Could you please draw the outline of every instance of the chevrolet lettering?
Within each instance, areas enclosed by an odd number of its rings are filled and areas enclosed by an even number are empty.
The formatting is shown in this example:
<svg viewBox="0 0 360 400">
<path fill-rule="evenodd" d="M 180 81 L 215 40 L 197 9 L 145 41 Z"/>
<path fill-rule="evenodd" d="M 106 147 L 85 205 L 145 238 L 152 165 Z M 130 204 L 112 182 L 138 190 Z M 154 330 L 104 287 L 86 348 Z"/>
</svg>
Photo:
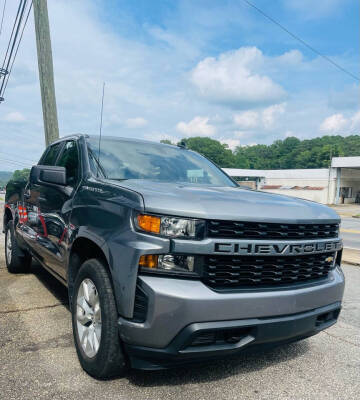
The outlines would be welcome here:
<svg viewBox="0 0 360 400">
<path fill-rule="evenodd" d="M 247 189 L 240 186 L 209 160 L 185 147 L 117 137 L 95 137 L 79 134 L 58 139 L 47 148 L 38 163 L 32 167 L 28 181 L 10 181 L 6 188 L 4 219 L 6 265 L 10 273 L 28 272 L 34 259 L 66 286 L 68 292 L 74 342 L 81 367 L 95 378 L 106 378 L 123 374 L 130 368 L 154 370 L 236 355 L 244 350 L 279 345 L 305 339 L 335 324 L 340 313 L 344 287 L 344 276 L 341 268 L 342 244 L 339 234 L 340 219 L 334 210 L 314 202 Z"/>
<path fill-rule="evenodd" d="M 247 243 L 242 242 L 226 243 L 214 243 L 214 253 L 242 254 L 247 255 L 293 255 L 317 253 L 321 253 L 342 250 L 342 243 L 340 239 L 336 241 L 317 242 L 309 243 L 281 244 Z"/>
</svg>

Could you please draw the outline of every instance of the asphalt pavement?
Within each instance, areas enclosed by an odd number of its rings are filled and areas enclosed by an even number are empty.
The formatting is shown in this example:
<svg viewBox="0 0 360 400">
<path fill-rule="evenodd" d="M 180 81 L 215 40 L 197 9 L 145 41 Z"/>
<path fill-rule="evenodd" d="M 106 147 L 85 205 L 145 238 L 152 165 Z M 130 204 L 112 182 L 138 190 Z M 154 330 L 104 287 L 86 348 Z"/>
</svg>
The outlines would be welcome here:
<svg viewBox="0 0 360 400">
<path fill-rule="evenodd" d="M 342 217 L 341 222 L 341 235 L 343 239 L 344 243 L 344 247 L 354 249 L 360 250 L 360 218 Z"/>
<path fill-rule="evenodd" d="M 288 399 L 345 400 L 360 399 L 360 267 L 343 265 L 347 281 L 343 309 L 338 323 L 329 329 L 304 341 L 270 350 L 266 352 L 243 355 L 234 358 L 164 371 L 146 372 L 133 370 L 123 377 L 107 381 L 98 381 L 88 376 L 80 367 L 73 343 L 66 289 L 54 278 L 35 263 L 30 274 L 10 275 L 5 268 L 3 238 L 0 233 L 0 399 L 136 399 L 197 399 Z"/>
</svg>

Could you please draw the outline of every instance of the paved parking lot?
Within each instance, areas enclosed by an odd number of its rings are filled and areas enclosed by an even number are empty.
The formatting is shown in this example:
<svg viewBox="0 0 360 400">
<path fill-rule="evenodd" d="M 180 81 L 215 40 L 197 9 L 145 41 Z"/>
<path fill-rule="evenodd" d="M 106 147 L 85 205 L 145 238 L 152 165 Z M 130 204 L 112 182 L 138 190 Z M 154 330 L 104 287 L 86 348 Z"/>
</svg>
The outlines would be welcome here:
<svg viewBox="0 0 360 400">
<path fill-rule="evenodd" d="M 38 266 L 34 265 L 29 275 L 10 275 L 5 268 L 3 243 L 5 239 L 0 235 L 0 399 L 7 399 L 143 399 L 268 399 L 360 399 L 360 267 L 344 265 L 347 283 L 344 307 L 338 324 L 326 331 L 305 341 L 271 350 L 265 353 L 245 355 L 232 359 L 170 370 L 153 372 L 131 371 L 125 377 L 107 381 L 96 381 L 83 372 L 78 362 L 73 344 L 70 313 L 68 308 L 66 290 L 50 275 Z"/>
</svg>

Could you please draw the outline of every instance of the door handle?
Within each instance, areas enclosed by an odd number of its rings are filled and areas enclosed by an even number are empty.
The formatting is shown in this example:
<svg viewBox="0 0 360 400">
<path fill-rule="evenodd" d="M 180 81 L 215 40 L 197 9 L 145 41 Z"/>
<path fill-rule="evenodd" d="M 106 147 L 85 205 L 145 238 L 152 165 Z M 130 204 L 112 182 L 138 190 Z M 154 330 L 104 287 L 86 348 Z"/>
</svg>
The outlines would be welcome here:
<svg viewBox="0 0 360 400">
<path fill-rule="evenodd" d="M 29 199 L 31 196 L 30 192 L 24 192 L 24 195 L 23 195 L 25 199 Z"/>
<path fill-rule="evenodd" d="M 38 199 L 39 202 L 46 202 L 47 200 L 45 197 L 39 196 Z"/>
</svg>

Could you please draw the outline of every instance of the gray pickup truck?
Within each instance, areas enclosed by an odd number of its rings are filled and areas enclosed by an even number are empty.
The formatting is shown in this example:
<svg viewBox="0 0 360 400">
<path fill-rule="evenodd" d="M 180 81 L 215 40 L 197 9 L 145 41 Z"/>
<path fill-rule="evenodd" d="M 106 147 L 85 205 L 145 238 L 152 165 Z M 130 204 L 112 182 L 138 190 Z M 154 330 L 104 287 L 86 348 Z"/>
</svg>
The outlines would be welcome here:
<svg viewBox="0 0 360 400">
<path fill-rule="evenodd" d="M 183 147 L 137 140 L 103 137 L 100 146 L 98 137 L 76 135 L 60 139 L 47 148 L 37 165 L 32 168 L 28 182 L 11 182 L 7 185 L 4 218 L 7 266 L 10 272 L 24 272 L 29 270 L 33 257 L 68 288 L 75 345 L 81 365 L 92 377 L 103 378 L 121 374 L 129 367 L 144 369 L 156 369 L 233 355 L 248 349 L 273 346 L 306 338 L 334 324 L 339 316 L 344 288 L 344 278 L 341 268 L 342 243 L 339 237 L 339 217 L 333 210 L 317 203 L 241 188 L 217 166 L 202 156 Z"/>
</svg>

